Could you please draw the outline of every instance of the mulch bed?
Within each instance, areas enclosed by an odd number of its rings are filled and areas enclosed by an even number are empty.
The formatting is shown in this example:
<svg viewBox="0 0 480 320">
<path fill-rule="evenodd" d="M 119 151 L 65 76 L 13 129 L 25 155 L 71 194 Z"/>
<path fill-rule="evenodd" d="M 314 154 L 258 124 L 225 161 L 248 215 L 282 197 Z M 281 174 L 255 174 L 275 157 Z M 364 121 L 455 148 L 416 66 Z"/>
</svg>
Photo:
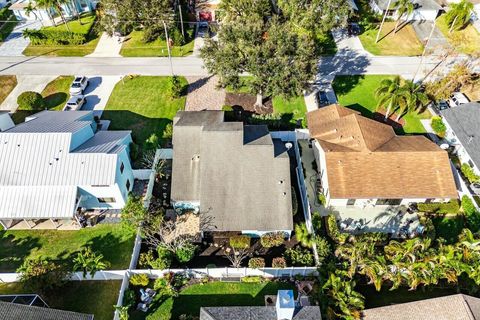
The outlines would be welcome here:
<svg viewBox="0 0 480 320">
<path fill-rule="evenodd" d="M 404 118 L 401 118 L 397 121 L 395 121 L 397 117 L 397 113 L 391 114 L 387 120 L 385 120 L 385 113 L 383 112 L 375 112 L 373 115 L 373 119 L 380 122 L 387 124 L 391 126 L 395 129 L 400 129 L 404 126 L 406 122 L 405 122 Z"/>
<path fill-rule="evenodd" d="M 225 105 L 232 106 L 234 110 L 239 107 L 248 112 L 259 114 L 264 114 L 273 113 L 273 105 L 271 99 L 264 99 L 264 108 L 255 108 L 254 105 L 256 101 L 256 97 L 250 94 L 240 93 L 230 93 L 226 92 Z"/>
</svg>

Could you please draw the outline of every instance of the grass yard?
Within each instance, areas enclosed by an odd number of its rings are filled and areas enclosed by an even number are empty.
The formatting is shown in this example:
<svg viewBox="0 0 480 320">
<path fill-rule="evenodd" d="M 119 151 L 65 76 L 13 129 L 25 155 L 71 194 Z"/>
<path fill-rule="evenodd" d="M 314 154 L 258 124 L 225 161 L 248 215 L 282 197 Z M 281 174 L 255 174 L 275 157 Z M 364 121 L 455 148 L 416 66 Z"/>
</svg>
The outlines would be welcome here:
<svg viewBox="0 0 480 320">
<path fill-rule="evenodd" d="M 376 29 L 370 29 L 363 32 L 359 37 L 365 50 L 375 55 L 384 55 L 388 56 L 392 55 L 405 56 L 418 56 L 422 54 L 423 46 L 411 25 L 407 25 L 399 30 L 395 35 L 393 32 L 396 22 L 385 22 L 381 34 L 379 42 L 375 43 L 378 30 Z"/>
<path fill-rule="evenodd" d="M 6 22 L 4 22 L 0 28 L 0 41 L 4 41 L 10 34 L 19 22 L 16 18 L 15 15 L 11 14 Z"/>
<path fill-rule="evenodd" d="M 81 45 L 36 45 L 30 44 L 23 52 L 24 55 L 29 56 L 37 56 L 41 55 L 54 56 L 84 56 L 93 52 L 97 46 L 100 36 L 94 27 L 96 16 L 92 14 L 82 16 L 82 25 L 77 19 L 67 22 L 72 32 L 79 33 L 88 34 L 88 38 L 87 42 Z M 65 24 L 62 24 L 57 26 L 44 27 L 44 29 L 51 30 L 56 30 L 67 31 Z"/>
<path fill-rule="evenodd" d="M 69 91 L 70 86 L 73 81 L 74 77 L 72 76 L 59 76 L 46 85 L 45 89 L 41 93 L 45 101 L 45 107 L 50 110 L 61 111 L 66 103 L 70 96 Z M 38 112 L 40 111 L 32 111 L 18 110 L 12 114 L 12 119 L 16 124 L 24 122 L 26 117 Z"/>
<path fill-rule="evenodd" d="M 100 224 L 94 227 L 73 231 L 43 230 L 30 230 L 0 231 L 0 272 L 14 272 L 22 263 L 27 258 L 45 257 L 70 263 L 74 255 L 84 247 L 91 246 L 93 250 L 102 253 L 107 261 L 111 263 L 110 269 L 124 269 L 128 267 L 134 243 L 134 237 L 126 235 L 123 231 L 120 224 Z"/>
<path fill-rule="evenodd" d="M 461 232 L 464 226 L 463 216 L 458 216 L 454 217 L 437 217 L 432 219 L 436 232 L 436 239 L 441 237 L 445 239 L 449 243 L 454 243 L 458 241 L 458 236 Z"/>
<path fill-rule="evenodd" d="M 336 76 L 332 84 L 340 105 L 359 111 L 364 116 L 372 118 L 375 112 L 377 100 L 374 94 L 375 90 L 383 79 L 392 77 L 394 76 L 382 75 L 355 75 L 351 76 Z M 421 112 L 423 113 L 411 112 L 407 113 L 403 118 L 405 120 L 405 124 L 402 129 L 398 133 L 414 134 L 425 133 L 425 129 L 419 120 L 431 118 L 431 114 L 427 111 Z"/>
<path fill-rule="evenodd" d="M 0 104 L 1 104 L 15 87 L 17 84 L 17 79 L 15 75 L 0 75 Z"/>
<path fill-rule="evenodd" d="M 146 313 L 136 311 L 132 312 L 131 319 L 136 320 L 144 319 L 153 320 L 160 320 L 177 319 L 180 315 L 185 314 L 198 317 L 199 313 L 200 307 L 217 306 L 265 306 L 264 295 L 276 295 L 278 290 L 285 289 L 294 289 L 293 284 L 277 282 L 253 283 L 212 282 L 212 283 L 192 285 L 180 292 L 178 297 L 168 299 L 161 301 L 161 297 L 157 297 L 153 303 L 153 307 Z"/>
<path fill-rule="evenodd" d="M 436 25 L 438 28 L 444 35 L 452 46 L 457 50 L 462 53 L 469 54 L 480 53 L 480 33 L 469 23 L 466 28 L 462 29 L 463 30 L 449 32 L 449 27 L 446 22 L 445 15 L 441 15 L 436 21 Z"/>
<path fill-rule="evenodd" d="M 125 57 L 164 57 L 168 56 L 168 52 L 165 40 L 159 39 L 147 43 L 142 40 L 143 36 L 143 31 L 132 31 L 128 37 L 127 35 L 127 40 L 123 43 L 120 54 Z M 188 28 L 185 30 L 188 42 L 181 46 L 174 45 L 171 49 L 172 56 L 177 57 L 181 57 L 190 55 L 193 53 L 194 43 L 194 28 Z"/>
<path fill-rule="evenodd" d="M 113 305 L 116 304 L 121 284 L 121 281 L 70 281 L 60 288 L 49 294 L 40 296 L 52 308 L 78 312 L 90 314 L 94 314 L 95 320 L 112 320 L 114 310 Z M 19 294 L 34 293 L 25 289 L 21 283 L 0 283 L 0 295 L 9 294 Z"/>
<path fill-rule="evenodd" d="M 282 97 L 273 97 L 273 105 L 274 113 L 287 114 L 292 114 L 292 120 L 296 120 L 304 118 L 307 111 L 304 98 L 303 96 L 298 96 L 300 97 L 295 97 L 290 99 L 286 99 Z"/>
<path fill-rule="evenodd" d="M 171 98 L 169 94 L 169 89 L 170 77 L 158 76 L 139 76 L 131 79 L 125 78 L 124 82 L 121 81 L 117 83 L 108 101 L 104 112 L 102 118 L 107 120 L 111 120 L 110 130 L 133 130 L 133 138 L 137 144 L 142 145 L 151 134 L 155 133 L 160 139 L 166 125 L 172 121 L 177 111 L 184 109 L 186 96 L 178 98 Z M 180 76 L 180 80 L 186 86 L 188 81 L 184 78 Z"/>
</svg>

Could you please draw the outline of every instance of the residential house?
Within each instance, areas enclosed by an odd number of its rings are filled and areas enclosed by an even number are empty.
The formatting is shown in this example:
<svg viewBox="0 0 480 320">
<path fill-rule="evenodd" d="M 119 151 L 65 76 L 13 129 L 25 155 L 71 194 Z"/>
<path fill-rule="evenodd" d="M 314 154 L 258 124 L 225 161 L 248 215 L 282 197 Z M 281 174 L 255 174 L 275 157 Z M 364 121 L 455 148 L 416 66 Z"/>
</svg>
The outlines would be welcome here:
<svg viewBox="0 0 480 320">
<path fill-rule="evenodd" d="M 443 8 L 437 1 L 433 0 L 415 0 L 414 2 L 415 8 L 413 12 L 406 20 L 429 21 L 433 21 L 438 17 L 439 13 Z M 391 0 L 390 8 L 388 8 L 389 0 L 370 0 L 370 5 L 373 11 L 378 14 L 384 15 L 387 10 L 387 17 L 396 18 L 396 9 L 394 6 L 395 0 Z"/>
<path fill-rule="evenodd" d="M 173 140 L 173 155 L 171 200 L 177 212 L 191 211 L 200 212 L 211 217 L 212 225 L 200 231 L 240 231 L 246 234 L 258 236 L 266 232 L 281 231 L 289 234 L 293 228 L 290 170 L 290 161 L 287 147 L 282 141 L 272 138 L 266 126 L 260 125 L 244 125 L 240 122 L 224 122 L 224 111 L 200 111 L 196 112 L 179 112 L 174 119 Z"/>
<path fill-rule="evenodd" d="M 271 297 L 273 306 L 246 306 L 224 307 L 202 307 L 200 310 L 200 320 L 285 320 L 318 320 L 322 318 L 320 309 L 318 306 L 302 305 L 294 300 L 293 290 L 279 290 L 276 297 L 275 296 Z"/>
<path fill-rule="evenodd" d="M 45 25 L 51 25 L 54 18 L 58 23 L 59 14 L 55 8 L 37 8 L 34 0 L 19 0 L 12 4 L 9 8 L 19 20 L 40 20 Z M 81 13 L 86 12 L 94 11 L 99 1 L 93 0 L 72 0 L 61 5 L 62 11 L 66 19 L 70 19 Z M 27 14 L 26 9 L 31 2 L 36 9 L 33 13 Z"/>
<path fill-rule="evenodd" d="M 361 319 L 368 320 L 383 320 L 387 319 L 392 320 L 480 320 L 480 299 L 472 296 L 460 294 L 453 295 L 417 301 L 392 305 L 364 310 Z"/>
<path fill-rule="evenodd" d="M 337 105 L 332 105 L 307 113 L 307 119 L 323 191 L 329 206 L 355 206 L 360 207 L 380 205 L 398 205 L 419 202 L 444 202 L 458 197 L 453 174 L 447 152 L 443 150 L 423 136 L 397 136 L 391 126 L 362 116 L 356 111 Z"/>
<path fill-rule="evenodd" d="M 197 20 L 202 22 L 217 22 L 220 18 L 220 14 L 219 7 L 221 0 L 208 0 L 204 1 L 200 0 L 195 2 L 195 12 Z"/>
<path fill-rule="evenodd" d="M 57 320 L 94 320 L 94 315 L 80 313 L 49 308 L 47 307 L 41 307 L 33 305 L 29 305 L 11 302 L 4 302 L 0 300 L 0 320 L 37 320 L 41 319 L 48 320 L 46 319 Z M 19 299 L 20 301 L 23 299 Z"/>
<path fill-rule="evenodd" d="M 0 133 L 0 222 L 4 228 L 55 228 L 64 227 L 79 228 L 78 222 L 87 210 L 122 209 L 135 182 L 129 156 L 129 146 L 132 141 L 130 131 L 98 131 L 93 111 L 43 111 L 30 117 L 23 123 Z"/>
<path fill-rule="evenodd" d="M 454 151 L 458 156 L 462 163 L 468 163 L 479 176 L 480 174 L 480 103 L 475 102 L 471 102 L 453 108 L 449 108 L 441 111 L 441 114 L 443 121 L 447 128 L 445 139 L 447 140 L 450 145 L 454 147 Z"/>
</svg>

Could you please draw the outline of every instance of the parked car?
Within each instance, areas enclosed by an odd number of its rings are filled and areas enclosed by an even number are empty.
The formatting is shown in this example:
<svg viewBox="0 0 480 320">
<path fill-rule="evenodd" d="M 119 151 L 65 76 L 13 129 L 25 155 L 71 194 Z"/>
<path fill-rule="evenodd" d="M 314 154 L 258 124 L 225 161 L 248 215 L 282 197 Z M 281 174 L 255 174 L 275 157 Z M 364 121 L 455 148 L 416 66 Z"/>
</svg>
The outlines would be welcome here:
<svg viewBox="0 0 480 320">
<path fill-rule="evenodd" d="M 444 100 L 439 100 L 438 102 L 434 103 L 432 103 L 432 106 L 435 112 L 439 115 L 442 110 L 445 110 L 449 108 L 449 107 L 448 103 Z"/>
<path fill-rule="evenodd" d="M 71 96 L 79 95 L 83 94 L 84 89 L 85 90 L 89 83 L 88 78 L 84 76 L 76 76 L 74 80 L 70 87 L 70 89 L 69 91 Z"/>
<path fill-rule="evenodd" d="M 317 103 L 319 107 L 321 107 L 326 106 L 330 104 L 330 102 L 328 99 L 327 95 L 325 91 L 320 90 L 320 91 L 317 92 L 316 97 Z"/>
<path fill-rule="evenodd" d="M 77 96 L 72 96 L 67 102 L 63 109 L 63 111 L 69 111 L 76 110 L 80 110 L 82 107 L 86 102 L 86 98 L 82 95 L 75 95 Z"/>
<path fill-rule="evenodd" d="M 450 107 L 456 107 L 462 104 L 465 104 L 470 102 L 469 100 L 463 93 L 459 92 L 454 92 L 448 101 Z"/>
<path fill-rule="evenodd" d="M 204 38 L 208 36 L 210 36 L 210 30 L 208 24 L 199 24 L 197 32 L 197 36 L 200 37 Z"/>
<path fill-rule="evenodd" d="M 361 29 L 359 24 L 357 23 L 350 23 L 348 26 L 347 31 L 348 29 L 348 35 L 351 36 L 356 36 L 360 34 L 361 33 Z"/>
<path fill-rule="evenodd" d="M 475 194 L 480 195 L 480 184 L 479 182 L 475 182 L 470 185 L 471 190 L 475 193 Z"/>
</svg>

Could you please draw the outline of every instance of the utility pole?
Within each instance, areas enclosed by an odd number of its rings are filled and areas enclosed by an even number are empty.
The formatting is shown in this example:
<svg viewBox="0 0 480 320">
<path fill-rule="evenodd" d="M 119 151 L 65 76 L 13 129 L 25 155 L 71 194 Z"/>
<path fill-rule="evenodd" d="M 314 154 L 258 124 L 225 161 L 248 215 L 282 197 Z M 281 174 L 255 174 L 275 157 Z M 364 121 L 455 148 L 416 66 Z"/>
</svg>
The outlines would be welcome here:
<svg viewBox="0 0 480 320">
<path fill-rule="evenodd" d="M 434 20 L 432 28 L 423 50 L 418 68 L 417 69 L 412 80 L 414 83 L 420 69 L 423 62 L 424 57 L 428 46 L 431 38 L 435 29 L 436 24 L 436 20 Z"/>
<path fill-rule="evenodd" d="M 185 39 L 184 28 L 183 21 L 183 17 L 180 3 L 178 3 L 179 14 L 180 18 L 181 28 L 182 35 Z"/>
<path fill-rule="evenodd" d="M 168 36 L 168 33 L 166 24 L 164 20 L 161 22 L 163 22 L 165 33 L 167 47 L 168 53 L 171 69 L 172 78 L 174 76 L 173 67 L 172 59 L 171 54 L 170 44 L 170 40 Z"/>
<path fill-rule="evenodd" d="M 380 33 L 386 18 L 386 16 L 390 8 L 391 2 L 391 0 L 389 0 L 387 6 L 387 10 L 386 8 L 385 13 L 384 15 L 378 32 L 377 35 L 375 43 L 378 43 L 380 35 Z"/>
</svg>

